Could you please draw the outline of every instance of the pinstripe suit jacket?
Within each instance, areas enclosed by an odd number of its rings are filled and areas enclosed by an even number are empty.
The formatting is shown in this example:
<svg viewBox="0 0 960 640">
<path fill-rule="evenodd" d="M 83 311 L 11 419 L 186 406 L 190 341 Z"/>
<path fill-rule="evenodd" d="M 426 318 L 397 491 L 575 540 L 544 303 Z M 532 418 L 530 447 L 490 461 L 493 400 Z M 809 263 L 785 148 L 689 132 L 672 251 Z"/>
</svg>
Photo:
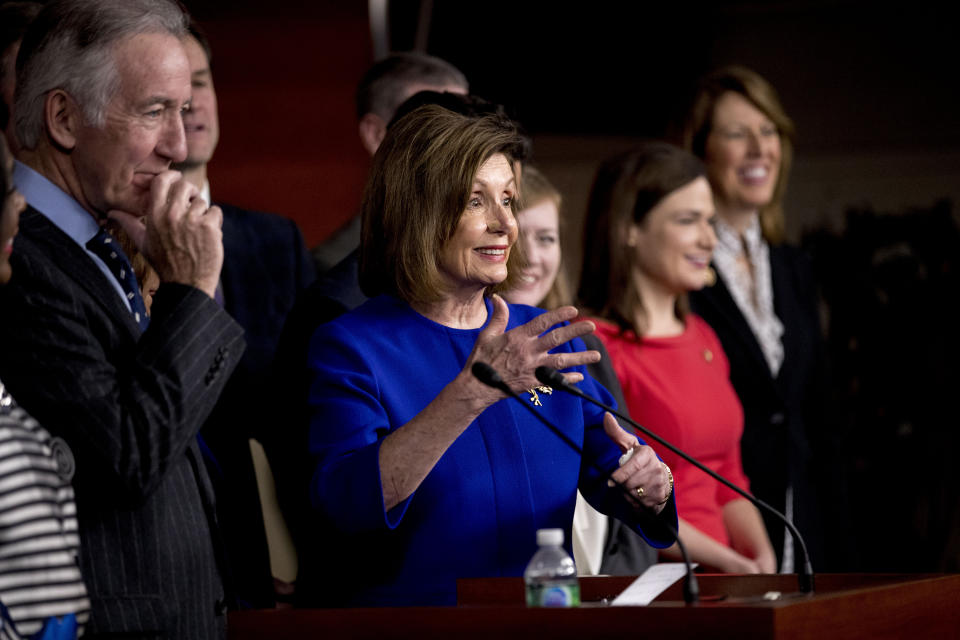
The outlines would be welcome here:
<svg viewBox="0 0 960 640">
<path fill-rule="evenodd" d="M 142 334 L 113 287 L 84 251 L 46 218 L 31 208 L 23 213 L 11 260 L 15 276 L 0 292 L 0 338 L 3 342 L 0 374 L 18 401 L 55 435 L 65 438 L 76 456 L 77 471 L 74 478 L 81 542 L 81 566 L 91 599 L 92 613 L 87 633 L 127 632 L 136 637 L 211 638 L 224 636 L 223 584 L 218 564 L 213 494 L 194 438 L 245 348 L 241 329 L 211 298 L 189 286 L 164 283 L 154 299 L 150 327 Z"/>
</svg>

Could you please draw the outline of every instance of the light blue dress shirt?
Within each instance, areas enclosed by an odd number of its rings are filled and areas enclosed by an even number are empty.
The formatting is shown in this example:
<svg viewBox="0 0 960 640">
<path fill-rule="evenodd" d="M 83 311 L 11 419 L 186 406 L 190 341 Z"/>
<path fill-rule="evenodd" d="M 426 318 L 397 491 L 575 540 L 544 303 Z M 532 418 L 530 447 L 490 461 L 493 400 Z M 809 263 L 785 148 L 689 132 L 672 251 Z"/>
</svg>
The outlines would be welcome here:
<svg viewBox="0 0 960 640">
<path fill-rule="evenodd" d="M 19 161 L 15 161 L 13 176 L 14 183 L 29 205 L 42 214 L 79 245 L 95 263 L 115 289 L 127 308 L 131 310 L 131 305 L 118 281 L 104 262 L 86 247 L 86 243 L 98 233 L 99 225 L 96 219 L 73 198 L 41 174 Z"/>
</svg>

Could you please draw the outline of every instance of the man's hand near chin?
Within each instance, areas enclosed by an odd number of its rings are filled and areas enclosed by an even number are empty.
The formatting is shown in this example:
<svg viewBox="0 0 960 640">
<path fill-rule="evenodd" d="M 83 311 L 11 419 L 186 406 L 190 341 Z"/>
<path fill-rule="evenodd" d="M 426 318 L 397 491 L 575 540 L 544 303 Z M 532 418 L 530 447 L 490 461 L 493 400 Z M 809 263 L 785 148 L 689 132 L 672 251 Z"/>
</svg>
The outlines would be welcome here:
<svg viewBox="0 0 960 640">
<path fill-rule="evenodd" d="M 168 170 L 153 178 L 146 203 L 145 214 L 142 218 L 128 212 L 113 210 L 108 213 L 108 217 L 118 222 L 158 274 L 162 282 L 175 282 L 193 286 L 214 297 L 223 262 L 222 225 L 223 216 L 219 207 L 209 207 L 203 198 L 199 197 L 199 189 L 184 178 L 180 172 Z"/>
</svg>

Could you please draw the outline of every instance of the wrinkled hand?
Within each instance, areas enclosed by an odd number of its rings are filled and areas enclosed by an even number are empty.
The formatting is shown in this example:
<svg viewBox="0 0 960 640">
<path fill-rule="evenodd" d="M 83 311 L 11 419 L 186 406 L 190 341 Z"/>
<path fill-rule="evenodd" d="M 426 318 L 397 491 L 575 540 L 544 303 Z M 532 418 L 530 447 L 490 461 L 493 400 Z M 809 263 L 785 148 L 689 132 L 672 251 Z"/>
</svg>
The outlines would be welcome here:
<svg viewBox="0 0 960 640">
<path fill-rule="evenodd" d="M 151 182 L 144 226 L 138 217 L 128 212 L 112 211 L 107 215 L 121 225 L 160 277 L 161 282 L 176 282 L 196 287 L 213 297 L 217 286 L 223 261 L 222 225 L 223 217 L 220 207 L 209 207 L 199 195 L 199 189 L 175 171 L 166 171 L 156 176 Z"/>
<path fill-rule="evenodd" d="M 662 503 L 669 497 L 670 486 L 666 471 L 652 448 L 646 445 L 640 445 L 637 437 L 622 428 L 612 414 L 608 412 L 604 415 L 603 427 L 607 435 L 623 452 L 634 451 L 627 461 L 611 475 L 612 479 L 628 490 L 633 501 L 651 508 L 659 512 L 663 507 Z M 636 490 L 643 487 L 643 496 L 639 498 Z"/>
<path fill-rule="evenodd" d="M 492 315 L 487 327 L 480 333 L 463 372 L 472 379 L 471 368 L 475 361 L 484 361 L 496 370 L 511 389 L 517 392 L 541 385 L 533 373 L 538 366 L 547 365 L 559 370 L 575 366 L 597 362 L 600 358 L 599 352 L 593 350 L 571 353 L 547 353 L 552 349 L 575 338 L 592 332 L 596 328 L 591 322 L 579 322 L 556 328 L 544 334 L 553 325 L 576 318 L 579 312 L 573 307 L 567 306 L 541 314 L 527 323 L 505 332 L 509 316 L 508 304 L 499 296 L 495 294 L 492 298 L 493 308 Z M 503 393 L 476 381 L 476 391 L 484 407 L 494 403 L 504 397 Z M 584 377 L 578 373 L 568 373 L 564 376 L 570 384 L 581 381 Z"/>
</svg>

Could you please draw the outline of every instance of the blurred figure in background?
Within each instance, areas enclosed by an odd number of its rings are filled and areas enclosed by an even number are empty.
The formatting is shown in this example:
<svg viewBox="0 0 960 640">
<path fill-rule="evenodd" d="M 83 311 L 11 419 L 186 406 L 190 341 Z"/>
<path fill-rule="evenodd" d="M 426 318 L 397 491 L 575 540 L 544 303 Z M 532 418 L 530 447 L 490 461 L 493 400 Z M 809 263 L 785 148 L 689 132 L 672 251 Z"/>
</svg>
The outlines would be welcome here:
<svg viewBox="0 0 960 640">
<path fill-rule="evenodd" d="M 139 251 L 131 238 L 116 221 L 109 219 L 102 225 L 118 243 L 130 262 L 137 280 L 147 314 L 149 315 L 152 305 L 153 297 L 156 293 L 160 283 L 159 275 L 149 264 L 143 254 Z"/>
<path fill-rule="evenodd" d="M 729 379 L 729 363 L 715 334 L 701 318 L 687 311 L 686 293 L 700 289 L 707 279 L 711 253 L 716 243 L 712 222 L 715 211 L 703 164 L 689 153 L 666 143 L 649 143 L 601 164 L 592 188 L 587 212 L 583 267 L 579 295 L 582 304 L 596 315 L 597 334 L 606 345 L 633 418 L 741 487 L 749 486 L 740 463 L 739 442 L 743 427 L 743 412 Z M 692 560 L 713 570 L 731 573 L 773 573 L 776 567 L 775 555 L 758 510 L 748 501 L 665 448 L 660 453 L 676 474 L 680 536 Z M 663 554 L 675 560 L 680 558 L 676 544 Z"/>
<path fill-rule="evenodd" d="M 836 447 L 826 408 L 826 370 L 818 313 L 817 293 L 809 261 L 797 250 L 784 244 L 783 200 L 792 159 L 793 123 L 785 112 L 773 87 L 755 72 L 736 66 L 721 69 L 701 79 L 683 134 L 686 147 L 704 161 L 715 199 L 717 243 L 712 265 L 716 273 L 715 283 L 691 295 L 691 307 L 714 329 L 730 359 L 731 380 L 746 414 L 741 444 L 743 466 L 755 495 L 791 518 L 804 537 L 816 570 L 823 566 L 823 514 L 817 493 L 829 501 L 831 522 L 840 522 L 846 493 L 841 470 L 832 461 Z M 765 524 L 775 548 L 781 572 L 791 572 L 797 566 L 793 539 L 780 521 L 765 514 Z"/>
<path fill-rule="evenodd" d="M 526 262 L 517 285 L 505 295 L 509 302 L 552 309 L 572 302 L 569 280 L 563 267 L 562 254 L 562 233 L 564 226 L 560 211 L 562 204 L 562 195 L 535 166 L 528 165 L 522 170 L 521 183 L 521 201 L 524 207 L 517 215 L 517 221 L 520 231 L 520 241 Z"/>
<path fill-rule="evenodd" d="M 562 260 L 563 219 L 561 215 L 562 195 L 539 170 L 526 164 L 521 175 L 521 201 L 524 207 L 516 216 L 520 234 L 520 242 L 526 262 L 515 287 L 503 294 L 508 302 L 553 309 L 572 303 L 571 287 Z M 578 490 L 573 525 L 572 546 L 579 575 L 639 575 L 656 562 L 657 552 L 639 536 L 615 518 L 611 518 L 594 510 Z M 621 412 L 629 413 L 619 384 L 602 342 L 592 334 L 581 336 L 587 348 L 601 352 L 601 361 L 586 366 L 589 374 L 611 392 Z"/>
<path fill-rule="evenodd" d="M 9 152 L 17 156 L 20 148 L 14 125 L 14 94 L 16 83 L 16 61 L 22 39 L 29 25 L 43 7 L 39 2 L 11 1 L 0 4 L 0 96 L 7 110 L 6 123 L 2 129 L 6 138 Z"/>
<path fill-rule="evenodd" d="M 378 61 L 369 68 L 358 84 L 356 95 L 356 110 L 358 121 L 358 131 L 361 143 L 371 157 L 375 154 L 398 107 L 415 94 L 425 90 L 458 94 L 468 94 L 469 84 L 464 74 L 451 64 L 437 57 L 418 52 L 398 52 Z M 312 250 L 318 274 L 322 275 L 346 258 L 360 247 L 360 215 L 358 214 Z"/>
<path fill-rule="evenodd" d="M 270 490 L 260 494 L 258 480 L 269 480 L 271 473 L 262 449 L 278 446 L 271 441 L 276 435 L 274 410 L 281 401 L 272 393 L 270 371 L 285 320 L 299 293 L 315 280 L 314 266 L 297 224 L 287 218 L 216 201 L 223 213 L 223 266 L 216 291 L 216 300 L 244 329 L 247 348 L 215 408 L 200 432 L 208 447 L 205 458 L 217 493 L 217 512 L 240 608 L 267 608 L 288 597 L 295 575 L 285 528 L 274 505 L 276 499 Z M 186 158 L 172 167 L 198 188 L 206 202 L 213 203 L 208 171 L 219 142 L 219 112 L 212 65 L 212 51 L 206 35 L 196 22 L 192 20 L 183 43 L 191 69 L 191 105 L 183 117 L 187 151 Z M 268 531 L 272 534 L 273 546 L 268 543 Z M 277 567 L 272 567 L 271 551 Z"/>
</svg>

